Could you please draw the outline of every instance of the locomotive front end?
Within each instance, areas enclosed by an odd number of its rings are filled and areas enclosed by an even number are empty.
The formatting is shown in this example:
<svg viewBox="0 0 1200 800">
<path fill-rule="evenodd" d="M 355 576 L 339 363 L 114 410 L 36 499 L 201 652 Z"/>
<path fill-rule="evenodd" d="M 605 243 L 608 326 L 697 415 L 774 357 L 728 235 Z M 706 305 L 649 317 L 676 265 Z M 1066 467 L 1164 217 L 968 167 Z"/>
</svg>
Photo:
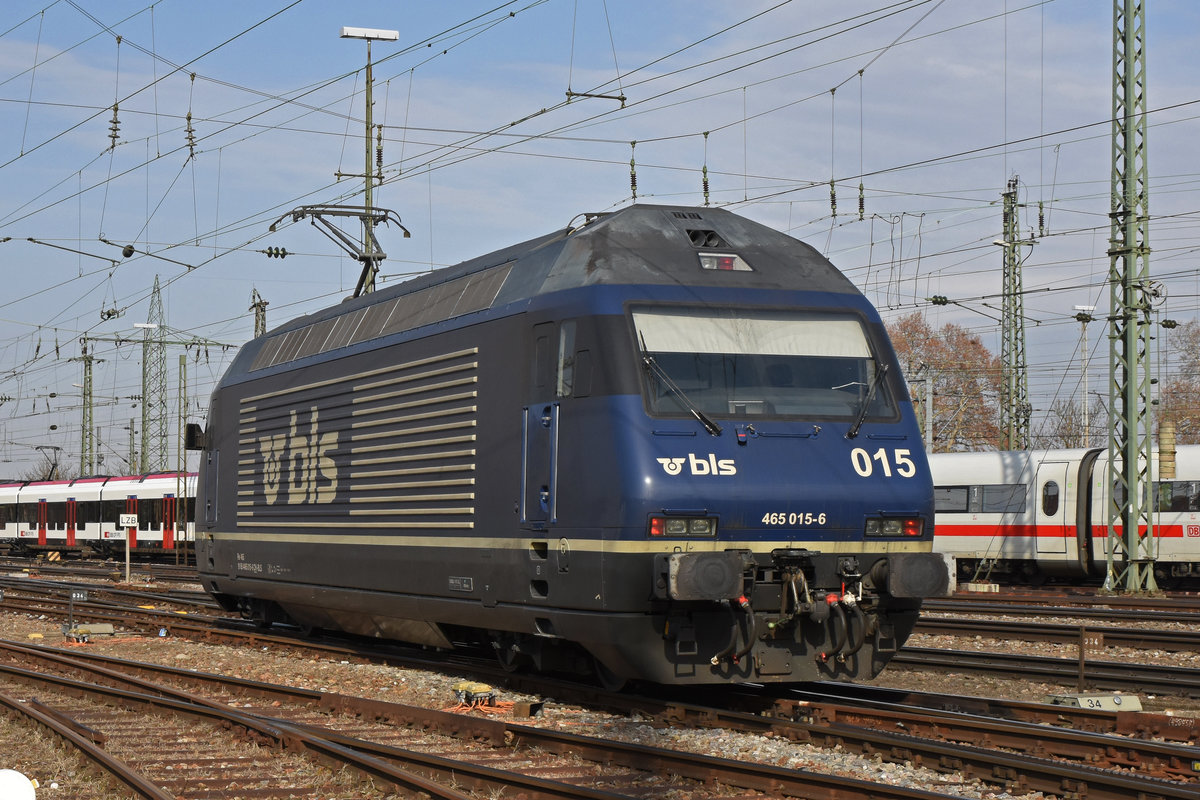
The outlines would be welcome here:
<svg viewBox="0 0 1200 800">
<path fill-rule="evenodd" d="M 643 539 L 654 551 L 650 591 L 656 643 L 614 647 L 605 660 L 634 675 L 655 671 L 663 682 L 703 682 L 715 680 L 793 681 L 874 677 L 906 640 L 917 620 L 921 599 L 946 593 L 949 577 L 943 558 L 933 553 L 932 485 L 919 433 L 889 345 L 871 311 L 857 308 L 652 304 L 632 306 L 629 316 L 643 374 L 643 400 L 649 424 L 624 493 L 638 497 L 646 515 Z"/>
</svg>

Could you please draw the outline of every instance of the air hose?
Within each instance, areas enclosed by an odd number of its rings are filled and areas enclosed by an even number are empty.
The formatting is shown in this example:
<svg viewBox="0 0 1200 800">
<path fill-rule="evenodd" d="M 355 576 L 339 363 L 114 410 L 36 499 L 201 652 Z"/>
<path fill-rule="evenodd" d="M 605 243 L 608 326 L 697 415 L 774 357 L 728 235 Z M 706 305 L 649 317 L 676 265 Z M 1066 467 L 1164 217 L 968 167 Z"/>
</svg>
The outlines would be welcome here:
<svg viewBox="0 0 1200 800">
<path fill-rule="evenodd" d="M 848 629 L 848 623 L 845 611 L 838 599 L 836 594 L 831 593 L 826 596 L 826 603 L 831 612 L 832 619 L 830 624 L 833 634 L 832 644 L 828 650 L 817 655 L 817 659 L 823 662 L 827 661 L 830 655 L 838 655 L 846 644 Z"/>
<path fill-rule="evenodd" d="M 710 659 L 710 663 L 714 666 L 718 666 L 722 660 L 734 653 L 739 633 L 739 627 L 735 609 L 740 608 L 746 612 L 749 620 L 749 629 L 745 647 L 732 656 L 731 661 L 735 664 L 752 649 L 754 643 L 756 631 L 756 622 L 753 610 L 748 599 L 744 595 L 734 600 L 730 600 L 728 606 L 730 613 L 730 639 L 727 645 Z"/>
<path fill-rule="evenodd" d="M 865 614 L 859 605 L 849 598 L 842 605 L 849 607 L 854 617 L 856 625 L 848 627 L 847 634 L 851 641 L 849 649 L 844 653 L 838 653 L 839 662 L 847 657 L 855 655 L 861 648 L 865 642 L 867 630 L 867 623 Z M 854 635 L 850 638 L 851 628 L 855 629 Z"/>
</svg>

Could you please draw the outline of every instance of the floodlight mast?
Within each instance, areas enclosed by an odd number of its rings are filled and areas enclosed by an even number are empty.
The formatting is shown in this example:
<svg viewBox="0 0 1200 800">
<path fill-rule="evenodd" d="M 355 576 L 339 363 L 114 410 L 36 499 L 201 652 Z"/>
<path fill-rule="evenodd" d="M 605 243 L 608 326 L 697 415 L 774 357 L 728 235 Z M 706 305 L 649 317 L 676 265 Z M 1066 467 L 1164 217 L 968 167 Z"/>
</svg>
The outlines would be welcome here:
<svg viewBox="0 0 1200 800">
<path fill-rule="evenodd" d="M 377 152 L 377 165 L 373 173 L 371 131 L 373 127 L 373 78 L 370 46 L 372 41 L 397 41 L 399 31 L 349 27 L 342 27 L 341 38 L 357 38 L 367 41 L 365 136 L 365 168 L 362 174 L 335 172 L 335 177 L 363 177 L 365 182 L 365 198 L 363 207 L 322 204 L 296 207 L 290 214 L 294 223 L 307 216 L 314 225 L 320 224 L 322 232 L 363 265 L 353 296 L 357 297 L 374 291 L 378 264 L 387 257 L 375 238 L 374 229 L 379 223 L 394 222 L 401 228 L 405 239 L 411 235 L 400 222 L 399 215 L 388 209 L 378 209 L 373 206 L 373 188 L 376 181 L 382 184 L 382 131 Z M 362 242 L 355 242 L 324 216 L 358 216 L 362 225 Z M 289 214 L 285 214 L 269 227 L 272 233 Z"/>
<path fill-rule="evenodd" d="M 365 163 L 363 176 L 365 184 L 364 201 L 364 213 L 361 218 L 363 231 L 361 252 L 358 256 L 364 267 L 355 294 L 374 292 L 378 263 L 387 256 L 374 246 L 373 185 L 376 180 L 382 182 L 381 167 L 378 174 L 373 173 L 371 136 L 373 125 L 373 77 L 371 55 L 371 41 L 398 41 L 399 31 L 354 27 L 342 27 L 340 37 L 366 40 L 367 46 L 367 56 L 365 80 Z M 336 177 L 344 177 L 340 171 Z"/>
</svg>

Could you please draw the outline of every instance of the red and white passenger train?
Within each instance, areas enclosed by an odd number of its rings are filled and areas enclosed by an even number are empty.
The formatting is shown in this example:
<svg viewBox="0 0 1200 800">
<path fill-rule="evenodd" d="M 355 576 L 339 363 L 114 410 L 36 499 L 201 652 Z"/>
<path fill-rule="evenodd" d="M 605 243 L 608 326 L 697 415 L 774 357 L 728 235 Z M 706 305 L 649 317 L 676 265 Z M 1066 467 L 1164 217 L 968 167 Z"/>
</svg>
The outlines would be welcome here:
<svg viewBox="0 0 1200 800">
<path fill-rule="evenodd" d="M 160 556 L 183 550 L 190 553 L 194 535 L 192 498 L 195 492 L 195 473 L 159 473 L 135 476 L 80 478 L 68 481 L 43 481 L 0 483 L 0 541 L 13 553 L 57 553 L 65 555 L 123 556 L 128 538 L 131 553 L 141 556 Z M 136 525 L 121 525 L 132 521 L 131 515 L 136 515 Z"/>
<path fill-rule="evenodd" d="M 959 580 L 988 577 L 993 580 L 1039 582 L 1051 577 L 1079 582 L 1104 580 L 1106 565 L 1110 494 L 1107 451 L 1099 448 L 931 454 L 929 458 L 935 486 L 935 550 L 956 557 Z M 1200 445 L 1184 445 L 1154 456 L 1152 489 L 1157 556 L 1156 581 L 1164 588 L 1200 578 Z"/>
</svg>

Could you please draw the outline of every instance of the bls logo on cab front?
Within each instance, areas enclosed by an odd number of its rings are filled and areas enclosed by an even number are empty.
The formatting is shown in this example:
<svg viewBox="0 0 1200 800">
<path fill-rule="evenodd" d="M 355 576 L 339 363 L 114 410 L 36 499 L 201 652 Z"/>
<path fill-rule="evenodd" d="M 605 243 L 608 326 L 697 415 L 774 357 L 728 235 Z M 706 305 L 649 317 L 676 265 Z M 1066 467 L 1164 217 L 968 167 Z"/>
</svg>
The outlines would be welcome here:
<svg viewBox="0 0 1200 800">
<path fill-rule="evenodd" d="M 673 476 L 681 474 L 685 463 L 689 466 L 691 475 L 698 476 L 712 475 L 717 476 L 731 476 L 736 474 L 736 468 L 734 459 L 726 459 L 718 460 L 715 454 L 710 453 L 705 457 L 698 457 L 690 452 L 686 458 L 656 458 L 668 475 Z"/>
</svg>

